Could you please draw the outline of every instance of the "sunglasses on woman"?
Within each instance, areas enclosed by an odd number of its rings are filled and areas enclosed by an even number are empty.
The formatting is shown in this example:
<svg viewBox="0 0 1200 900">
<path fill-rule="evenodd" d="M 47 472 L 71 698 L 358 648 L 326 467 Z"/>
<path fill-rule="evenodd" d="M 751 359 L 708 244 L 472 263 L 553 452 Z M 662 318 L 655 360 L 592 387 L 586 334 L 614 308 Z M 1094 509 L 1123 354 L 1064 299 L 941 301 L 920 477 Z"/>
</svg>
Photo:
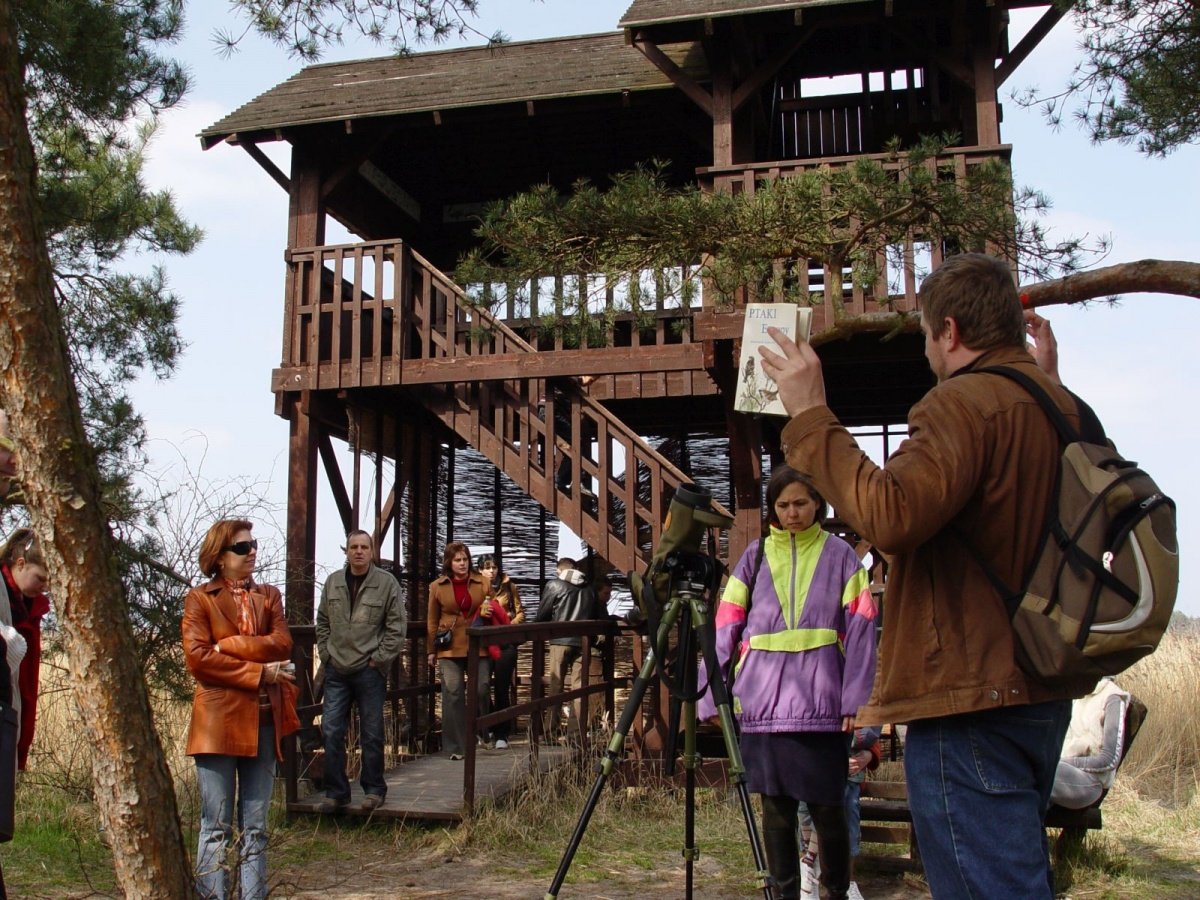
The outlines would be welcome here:
<svg viewBox="0 0 1200 900">
<path fill-rule="evenodd" d="M 240 541 L 224 547 L 222 551 L 229 551 L 240 556 L 246 556 L 253 550 L 258 550 L 258 540 L 252 540 Z"/>
</svg>

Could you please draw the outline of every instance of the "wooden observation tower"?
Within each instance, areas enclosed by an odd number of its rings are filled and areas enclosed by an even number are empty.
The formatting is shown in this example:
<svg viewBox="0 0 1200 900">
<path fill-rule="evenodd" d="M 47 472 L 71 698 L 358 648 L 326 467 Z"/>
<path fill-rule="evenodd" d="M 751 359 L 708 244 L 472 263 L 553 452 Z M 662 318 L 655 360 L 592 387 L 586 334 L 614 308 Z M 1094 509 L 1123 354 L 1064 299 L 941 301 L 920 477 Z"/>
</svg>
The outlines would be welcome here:
<svg viewBox="0 0 1200 900">
<path fill-rule="evenodd" d="M 773 428 L 730 409 L 740 314 L 718 311 L 710 298 L 658 299 L 652 316 L 606 315 L 602 337 L 576 341 L 538 326 L 581 281 L 538 282 L 503 295 L 496 316 L 474 304 L 446 273 L 473 243 L 472 221 L 485 205 L 547 181 L 562 190 L 584 176 L 596 183 L 651 159 L 670 160 L 669 178 L 715 191 L 754 191 L 757 184 L 816 167 L 836 167 L 928 133 L 962 136 L 933 163 L 960 180 L 980 162 L 1011 156 L 1001 139 L 998 89 L 1062 14 L 1049 3 L 985 0 L 634 0 L 614 32 L 311 66 L 201 132 L 202 143 L 240 145 L 289 195 L 282 355 L 272 381 L 277 414 L 290 421 L 287 605 L 293 623 L 312 622 L 318 479 L 327 480 L 341 525 L 372 530 L 383 555 L 403 563 L 412 603 L 436 571 L 447 520 L 455 515 L 444 473 L 457 448 L 471 447 L 618 570 L 640 569 L 657 541 L 663 513 L 676 485 L 691 479 L 685 463 L 655 451 L 644 438 L 720 435 L 727 441 L 729 479 L 714 492 L 737 519 L 724 552 L 734 558 L 759 529 L 761 461 L 772 451 Z M 867 426 L 902 425 L 909 407 L 932 384 L 919 335 L 859 336 L 821 346 L 831 405 L 844 423 Z M 944 248 L 914 239 L 898 249 L 905 266 L 872 288 L 851 287 L 846 273 L 799 261 L 795 269 L 823 301 L 815 310 L 814 333 L 840 316 L 915 309 L 918 271 L 939 262 Z M 1040 20 L 1018 44 L 1008 43 L 1010 10 L 1040 9 Z M 280 171 L 259 147 L 273 140 L 291 144 L 291 172 Z M 330 246 L 325 231 L 331 217 L 360 241 Z M 376 466 L 373 497 L 359 498 L 360 467 Z M 333 441 L 349 443 L 354 472 L 340 469 Z M 575 475 L 568 486 L 555 476 L 565 459 Z"/>
</svg>

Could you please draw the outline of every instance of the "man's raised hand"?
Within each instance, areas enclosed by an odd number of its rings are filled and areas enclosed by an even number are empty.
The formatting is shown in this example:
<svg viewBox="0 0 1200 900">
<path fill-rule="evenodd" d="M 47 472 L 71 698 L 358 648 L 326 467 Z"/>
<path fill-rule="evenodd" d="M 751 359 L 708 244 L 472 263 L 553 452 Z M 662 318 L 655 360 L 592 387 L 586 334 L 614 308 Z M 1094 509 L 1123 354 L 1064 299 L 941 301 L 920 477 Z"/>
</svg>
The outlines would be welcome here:
<svg viewBox="0 0 1200 900">
<path fill-rule="evenodd" d="M 776 328 L 769 328 L 768 332 L 779 348 L 778 353 L 764 347 L 758 347 L 763 371 L 774 380 L 779 389 L 779 397 L 790 416 L 795 416 L 808 409 L 826 405 L 826 401 L 821 364 L 818 356 L 807 342 L 796 343 Z"/>
</svg>

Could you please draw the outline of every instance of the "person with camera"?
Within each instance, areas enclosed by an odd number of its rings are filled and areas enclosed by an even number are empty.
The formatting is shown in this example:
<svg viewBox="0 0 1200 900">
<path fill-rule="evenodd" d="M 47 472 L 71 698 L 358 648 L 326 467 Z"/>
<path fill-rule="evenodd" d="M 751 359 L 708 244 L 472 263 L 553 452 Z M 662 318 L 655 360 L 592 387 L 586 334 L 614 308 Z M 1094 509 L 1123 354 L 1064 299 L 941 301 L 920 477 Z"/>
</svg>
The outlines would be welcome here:
<svg viewBox="0 0 1200 900">
<path fill-rule="evenodd" d="M 732 682 L 731 698 L 740 730 L 739 743 L 750 791 L 762 795 L 764 850 L 780 898 L 800 897 L 800 849 L 797 836 L 799 803 L 806 803 L 819 839 L 821 882 L 831 899 L 845 900 L 850 887 L 850 843 L 844 800 L 850 742 L 857 710 L 868 696 L 875 672 L 875 611 L 867 573 L 847 542 L 821 529 L 828 507 L 807 476 L 787 466 L 777 466 L 767 484 L 768 534 L 748 546 L 726 583 L 715 617 L 718 676 Z M 716 713 L 711 690 L 702 699 L 697 712 L 706 718 Z"/>
<path fill-rule="evenodd" d="M 290 657 L 292 644 L 279 590 L 253 580 L 258 544 L 252 537 L 252 522 L 227 518 L 212 524 L 202 542 L 199 554 L 200 570 L 212 580 L 189 591 L 184 601 L 182 640 L 186 663 L 196 682 L 186 753 L 195 759 L 200 800 L 200 823 L 196 864 L 196 886 L 199 897 L 224 900 L 227 895 L 225 856 L 236 826 L 241 900 L 261 900 L 267 896 L 267 818 L 277 760 L 282 760 L 281 739 L 300 728 L 295 706 L 297 691 Z"/>
<path fill-rule="evenodd" d="M 488 585 L 488 599 L 500 606 L 509 624 L 522 624 L 525 619 L 525 613 L 520 601 L 518 589 L 509 576 L 500 570 L 495 556 L 489 554 L 481 557 L 478 564 L 479 573 Z M 493 661 L 493 678 L 492 711 L 497 712 L 512 706 L 518 647 L 517 643 L 509 643 L 499 647 L 499 658 Z M 512 723 L 508 721 L 497 724 L 493 730 L 494 746 L 497 750 L 507 749 Z"/>
<path fill-rule="evenodd" d="M 372 536 L 364 530 L 353 530 L 346 536 L 346 567 L 330 574 L 324 585 L 316 617 L 317 650 L 325 673 L 322 727 L 325 755 L 324 779 L 326 796 L 318 806 L 319 813 L 334 813 L 350 802 L 350 786 L 346 774 L 346 740 L 351 704 L 358 705 L 362 754 L 360 783 L 364 792 L 362 808 L 369 812 L 379 807 L 386 797 L 387 785 L 384 776 L 384 706 L 388 670 L 400 652 L 406 634 L 407 618 L 396 578 L 373 563 L 374 552 Z"/>
<path fill-rule="evenodd" d="M 466 746 L 466 676 L 469 647 L 468 628 L 478 614 L 486 619 L 491 617 L 491 604 L 485 604 L 488 588 L 483 576 L 471 570 L 471 554 L 466 544 L 454 540 L 445 546 L 441 576 L 430 585 L 427 612 L 427 660 L 430 667 L 438 666 L 441 688 L 443 748 L 453 760 L 463 760 Z M 486 648 L 480 646 L 478 679 L 475 686 L 479 715 L 488 713 L 491 660 Z"/>
</svg>

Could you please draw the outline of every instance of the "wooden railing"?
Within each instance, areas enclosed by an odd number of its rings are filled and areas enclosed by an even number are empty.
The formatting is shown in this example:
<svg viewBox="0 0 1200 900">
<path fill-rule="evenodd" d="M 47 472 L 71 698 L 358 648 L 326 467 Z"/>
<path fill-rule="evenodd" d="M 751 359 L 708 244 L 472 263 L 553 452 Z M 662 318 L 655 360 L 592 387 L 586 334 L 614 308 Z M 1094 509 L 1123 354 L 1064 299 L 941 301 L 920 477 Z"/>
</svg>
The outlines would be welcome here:
<svg viewBox="0 0 1200 900">
<path fill-rule="evenodd" d="M 463 773 L 463 811 L 470 816 L 475 805 L 477 735 L 488 733 L 495 725 L 528 717 L 531 753 L 544 738 L 541 725 L 543 712 L 555 705 L 583 700 L 602 705 L 607 723 L 616 721 L 615 690 L 629 685 L 630 678 L 615 675 L 615 639 L 619 625 L 613 619 L 556 623 L 550 622 L 468 629 L 467 679 L 472 684 L 478 676 L 479 652 L 482 647 L 516 642 L 531 656 L 528 694 L 523 687 L 514 697 L 516 702 L 505 710 L 480 714 L 476 691 L 466 691 L 466 734 Z M 439 743 L 435 714 L 439 685 L 435 680 L 413 683 L 396 661 L 388 672 L 385 699 L 385 763 L 390 769 L 430 749 L 416 734 L 432 736 L 435 747 Z M 286 803 L 293 804 L 300 800 L 300 781 L 312 779 L 309 768 L 321 747 L 313 721 L 323 715 L 323 697 L 314 698 L 313 684 L 316 673 L 315 627 L 291 625 L 301 702 L 297 709 L 303 727 L 300 733 L 283 742 Z M 573 636 L 581 639 L 581 659 L 590 660 L 593 646 L 599 648 L 602 672 L 599 680 L 593 677 L 589 664 L 581 666 L 579 687 L 548 694 L 545 685 L 548 640 Z M 575 747 L 587 748 L 590 742 L 589 717 L 581 715 L 572 719 L 573 731 L 567 736 Z M 412 657 L 414 645 L 423 647 L 425 631 L 423 626 L 412 631 L 403 657 Z M 640 736 L 640 723 L 635 723 L 634 741 Z M 402 739 L 404 729 L 410 737 Z"/>
<path fill-rule="evenodd" d="M 876 262 L 881 277 L 868 288 L 852 282 L 848 268 L 840 272 L 811 260 L 790 261 L 787 266 L 797 292 L 823 296 L 823 304 L 815 310 L 814 328 L 821 328 L 833 323 L 836 318 L 882 312 L 918 310 L 917 292 L 921 276 L 941 264 L 944 248 L 937 243 L 926 240 L 914 229 L 903 243 L 880 253 Z M 901 173 L 908 163 L 889 154 L 860 154 L 845 156 L 704 168 L 698 174 L 705 189 L 735 193 L 753 193 L 759 184 L 817 169 L 837 169 L 847 167 L 865 159 L 875 160 L 887 171 Z M 971 169 L 984 163 L 998 160 L 1008 165 L 1011 155 L 1011 146 L 949 148 L 924 163 L 927 167 L 964 185 Z"/>
<path fill-rule="evenodd" d="M 657 542 L 669 497 L 689 478 L 583 390 L 570 352 L 596 360 L 609 357 L 584 350 L 541 353 L 485 308 L 471 302 L 462 289 L 399 240 L 299 249 L 288 252 L 290 291 L 285 328 L 284 364 L 275 374 L 275 391 L 324 390 L 403 385 L 459 437 L 474 447 L 611 564 L 623 571 L 643 567 Z M 656 349 L 654 366 L 699 368 L 702 346 L 678 341 L 674 358 L 667 346 Z"/>
</svg>

